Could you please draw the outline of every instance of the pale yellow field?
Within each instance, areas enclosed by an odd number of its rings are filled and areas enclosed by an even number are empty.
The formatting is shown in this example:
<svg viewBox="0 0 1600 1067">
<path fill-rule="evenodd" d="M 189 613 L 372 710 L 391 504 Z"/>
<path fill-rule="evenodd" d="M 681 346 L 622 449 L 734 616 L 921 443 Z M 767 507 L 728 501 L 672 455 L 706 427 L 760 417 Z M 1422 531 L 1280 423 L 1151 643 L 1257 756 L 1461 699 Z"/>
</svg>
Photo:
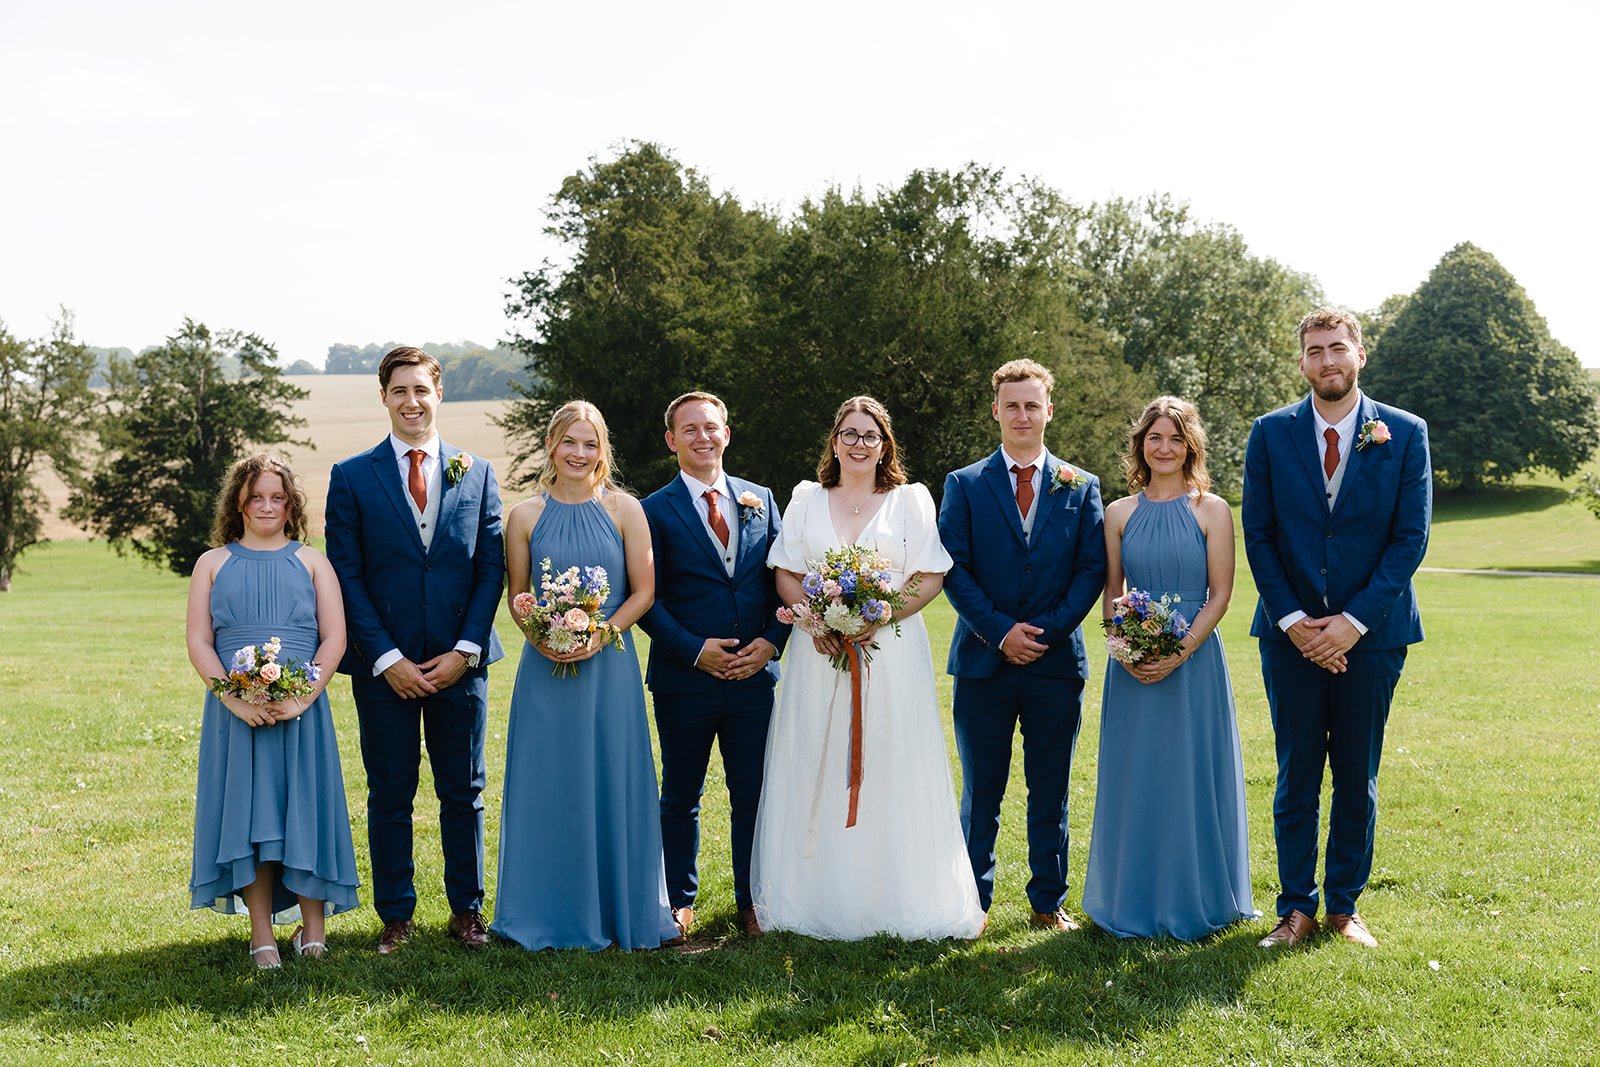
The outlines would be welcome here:
<svg viewBox="0 0 1600 1067">
<path fill-rule="evenodd" d="M 283 448 L 302 480 L 312 515 L 312 537 L 321 540 L 330 467 L 339 460 L 372 447 L 389 431 L 388 415 L 380 400 L 376 375 L 313 376 L 291 378 L 296 385 L 309 390 L 311 395 L 297 407 L 296 413 L 308 421 L 294 435 L 313 442 L 314 448 Z M 499 428 L 491 420 L 507 408 L 508 400 L 450 402 L 441 405 L 437 423 L 442 437 L 454 446 L 491 461 L 500 480 L 503 500 L 507 507 L 530 494 L 506 487 L 511 455 Z M 57 513 L 66 500 L 65 486 L 51 473 L 40 480 L 51 500 L 52 513 L 46 520 L 46 536 L 55 539 L 83 539 L 90 534 L 62 520 Z"/>
</svg>

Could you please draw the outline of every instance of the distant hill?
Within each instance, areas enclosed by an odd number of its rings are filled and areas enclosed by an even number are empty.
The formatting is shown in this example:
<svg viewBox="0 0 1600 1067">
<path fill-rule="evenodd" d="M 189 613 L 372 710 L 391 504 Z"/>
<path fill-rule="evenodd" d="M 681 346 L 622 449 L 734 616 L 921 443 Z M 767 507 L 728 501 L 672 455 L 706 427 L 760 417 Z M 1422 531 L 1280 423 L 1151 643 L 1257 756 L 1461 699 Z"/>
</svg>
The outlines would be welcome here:
<svg viewBox="0 0 1600 1067">
<path fill-rule="evenodd" d="M 528 383 L 523 358 L 515 349 L 502 345 L 490 349 L 468 341 L 457 344 L 425 343 L 418 346 L 439 360 L 444 370 L 445 402 L 475 400 L 506 399 L 515 396 L 512 381 Z M 328 374 L 375 374 L 383 355 L 400 343 L 391 341 L 361 346 L 346 344 L 330 345 L 323 370 Z"/>
</svg>

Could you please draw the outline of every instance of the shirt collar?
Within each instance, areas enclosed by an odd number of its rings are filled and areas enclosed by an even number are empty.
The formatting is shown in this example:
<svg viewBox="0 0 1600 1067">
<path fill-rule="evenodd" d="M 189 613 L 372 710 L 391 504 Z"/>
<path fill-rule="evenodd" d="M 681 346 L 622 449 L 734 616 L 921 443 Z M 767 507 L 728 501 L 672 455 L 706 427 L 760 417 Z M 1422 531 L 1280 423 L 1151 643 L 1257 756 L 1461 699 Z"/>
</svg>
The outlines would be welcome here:
<svg viewBox="0 0 1600 1067">
<path fill-rule="evenodd" d="M 705 491 L 714 489 L 719 493 L 719 497 L 723 499 L 729 498 L 730 493 L 725 473 L 720 471 L 714 483 L 705 483 L 680 468 L 680 477 L 688 489 L 692 499 L 700 499 Z"/>
<path fill-rule="evenodd" d="M 1028 466 L 1013 456 L 1002 446 L 1000 451 L 1008 472 L 1014 467 Z M 1032 464 L 1034 466 L 1036 475 L 1042 472 L 1047 452 L 1042 448 Z"/>
<path fill-rule="evenodd" d="M 1330 423 L 1325 420 L 1313 402 L 1312 407 L 1316 432 L 1319 439 L 1325 437 L 1325 430 L 1331 426 L 1338 432 L 1341 443 L 1352 438 L 1361 411 L 1364 396 L 1358 388 L 1356 392 L 1356 403 L 1348 414 L 1337 423 Z"/>
<path fill-rule="evenodd" d="M 414 448 L 419 448 L 426 454 L 427 458 L 437 460 L 440 451 L 441 439 L 436 433 L 426 442 L 419 446 L 414 446 L 401 441 L 391 432 L 389 439 L 396 456 L 397 462 L 409 462 L 408 453 Z"/>
</svg>

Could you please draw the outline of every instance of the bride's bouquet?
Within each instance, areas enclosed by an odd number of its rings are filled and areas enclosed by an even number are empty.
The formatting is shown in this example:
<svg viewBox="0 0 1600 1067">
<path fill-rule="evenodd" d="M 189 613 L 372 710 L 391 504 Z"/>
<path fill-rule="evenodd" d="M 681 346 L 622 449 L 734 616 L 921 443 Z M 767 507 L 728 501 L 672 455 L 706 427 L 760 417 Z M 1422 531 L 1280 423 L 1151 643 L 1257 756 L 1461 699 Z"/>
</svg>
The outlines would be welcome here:
<svg viewBox="0 0 1600 1067">
<path fill-rule="evenodd" d="M 834 633 L 846 636 L 858 634 L 870 624 L 890 624 L 898 636 L 900 630 L 894 614 L 905 607 L 907 594 L 915 588 L 892 589 L 891 561 L 864 547 L 851 545 L 828 550 L 822 561 L 808 561 L 808 570 L 802 580 L 806 600 L 777 609 L 777 619 L 786 624 L 792 624 L 813 637 Z M 835 669 L 849 670 L 848 654 L 841 653 L 831 658 Z M 858 649 L 870 661 L 870 652 L 877 647 L 874 641 Z"/>
<path fill-rule="evenodd" d="M 1130 587 L 1126 594 L 1112 601 L 1113 615 L 1101 623 L 1107 634 L 1106 651 L 1112 658 L 1129 665 L 1144 661 L 1154 662 L 1176 654 L 1181 650 L 1183 637 L 1189 632 L 1189 622 L 1175 606 L 1182 598 L 1166 594 L 1155 600 L 1149 593 Z"/>
<path fill-rule="evenodd" d="M 558 653 L 569 652 L 588 642 L 593 634 L 600 634 L 619 651 L 624 647 L 622 633 L 610 625 L 600 610 L 609 595 L 609 577 L 604 567 L 571 567 L 558 575 L 552 573 L 552 561 L 547 557 L 541 561 L 540 593 L 525 592 L 515 595 L 512 604 L 514 620 L 533 642 Z M 557 677 L 568 677 L 578 673 L 577 663 L 557 663 L 552 672 Z"/>
<path fill-rule="evenodd" d="M 291 660 L 280 663 L 281 640 L 275 636 L 260 645 L 246 646 L 237 650 L 228 668 L 228 677 L 210 679 L 210 688 L 218 696 L 234 695 L 253 705 L 262 705 L 286 699 L 309 696 L 313 693 L 320 678 L 320 669 L 316 663 L 301 663 Z"/>
</svg>

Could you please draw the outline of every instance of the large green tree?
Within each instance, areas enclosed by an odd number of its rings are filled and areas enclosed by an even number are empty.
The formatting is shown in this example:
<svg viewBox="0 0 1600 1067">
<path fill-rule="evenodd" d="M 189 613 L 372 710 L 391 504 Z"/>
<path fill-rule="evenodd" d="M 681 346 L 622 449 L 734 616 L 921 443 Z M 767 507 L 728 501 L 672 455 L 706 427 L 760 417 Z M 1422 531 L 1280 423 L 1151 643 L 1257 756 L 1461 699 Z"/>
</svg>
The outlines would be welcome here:
<svg viewBox="0 0 1600 1067">
<path fill-rule="evenodd" d="M 1155 391 L 1181 396 L 1197 404 L 1211 439 L 1210 470 L 1222 492 L 1237 492 L 1241 480 L 1244 445 L 1252 419 L 1302 394 L 1295 326 L 1303 315 L 1321 302 L 1320 289 L 1311 277 L 1252 253 L 1240 233 L 1222 224 L 1197 224 L 1185 205 L 1163 196 L 1140 201 L 1114 200 L 1079 212 L 1074 220 L 1076 235 L 1069 252 L 1075 308 L 1082 317 L 1110 334 L 1130 367 L 1150 373 Z"/>
<path fill-rule="evenodd" d="M 254 446 L 292 442 L 291 429 L 304 423 L 291 406 L 309 394 L 283 378 L 273 346 L 254 334 L 226 331 L 214 334 L 206 325 L 185 319 L 181 329 L 162 344 L 128 360 L 113 358 L 109 368 L 109 412 L 97 425 L 103 455 L 89 479 L 73 496 L 69 513 L 126 552 L 186 575 L 208 546 L 214 502 L 228 467 Z M 224 374 L 224 367 L 238 367 L 237 377 Z"/>
<path fill-rule="evenodd" d="M 73 337 L 71 316 L 64 308 L 49 339 L 38 341 L 18 340 L 0 322 L 0 592 L 9 591 L 15 562 L 22 552 L 40 541 L 48 501 L 37 479 L 47 465 L 69 486 L 77 484 L 82 470 L 81 447 L 97 402 L 88 385 L 96 366 L 96 355 Z"/>
<path fill-rule="evenodd" d="M 1427 419 L 1435 475 L 1444 486 L 1477 486 L 1505 481 L 1522 472 L 1542 468 L 1564 477 L 1573 474 L 1593 455 L 1600 438 L 1595 387 L 1572 351 L 1551 336 L 1545 321 L 1514 277 L 1488 252 L 1464 242 L 1448 252 L 1371 346 L 1362 384 L 1372 395 Z"/>
<path fill-rule="evenodd" d="M 713 193 L 706 179 L 652 143 L 631 143 L 609 161 L 597 160 L 566 179 L 551 201 L 548 233 L 559 240 L 571 258 L 564 267 L 549 262 L 513 280 L 507 314 L 520 321 L 515 342 L 525 358 L 529 380 L 500 423 L 516 446 L 512 481 L 528 484 L 551 412 L 570 399 L 581 398 L 595 403 L 607 417 L 621 477 L 641 490 L 651 490 L 670 476 L 676 464 L 663 442 L 662 411 L 675 394 L 698 388 L 720 389 L 726 365 L 743 357 L 756 302 L 751 282 L 778 237 L 777 224 L 763 212 L 744 208 L 730 195 Z"/>
</svg>

